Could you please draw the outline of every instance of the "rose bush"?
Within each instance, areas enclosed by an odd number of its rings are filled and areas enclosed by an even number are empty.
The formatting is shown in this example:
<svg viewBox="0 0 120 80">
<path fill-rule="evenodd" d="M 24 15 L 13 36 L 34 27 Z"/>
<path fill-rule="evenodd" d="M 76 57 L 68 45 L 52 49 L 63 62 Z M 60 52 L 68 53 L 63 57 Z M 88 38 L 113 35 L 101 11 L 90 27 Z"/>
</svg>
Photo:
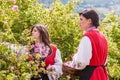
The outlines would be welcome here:
<svg viewBox="0 0 120 80">
<path fill-rule="evenodd" d="M 65 5 L 64 5 L 58 0 L 51 4 L 49 8 L 44 8 L 45 5 L 43 4 L 38 3 L 37 0 L 0 0 L 0 43 L 7 42 L 18 45 L 30 45 L 30 30 L 33 24 L 39 23 L 43 24 L 47 26 L 49 30 L 51 39 L 52 42 L 57 45 L 60 50 L 62 55 L 63 61 L 65 61 L 67 57 L 71 54 L 76 52 L 76 49 L 82 36 L 83 32 L 79 30 L 79 16 L 78 14 L 73 12 L 73 9 L 75 5 L 78 0 L 74 0 L 74 2 L 69 2 Z M 108 67 L 109 75 L 110 79 L 120 79 L 120 73 L 119 75 L 120 67 L 120 38 L 119 40 L 120 34 L 120 17 L 114 14 L 109 14 L 101 21 L 101 25 L 99 29 L 104 33 L 106 34 L 109 44 L 109 53 L 107 67 Z M 36 69 L 36 67 L 31 68 L 31 70 L 27 68 L 29 65 L 33 63 L 34 62 L 29 63 L 28 62 L 26 66 L 26 62 L 24 59 L 18 61 L 15 56 L 15 52 L 13 52 L 6 47 L 2 44 L 0 46 L 0 80 L 4 79 L 6 75 L 8 79 L 17 80 L 17 76 L 19 76 L 18 80 L 22 79 L 22 80 L 31 78 L 30 77 L 32 72 L 30 71 Z M 62 80 L 66 79 L 62 77 L 61 80 Z M 24 57 L 26 59 L 25 54 Z"/>
</svg>

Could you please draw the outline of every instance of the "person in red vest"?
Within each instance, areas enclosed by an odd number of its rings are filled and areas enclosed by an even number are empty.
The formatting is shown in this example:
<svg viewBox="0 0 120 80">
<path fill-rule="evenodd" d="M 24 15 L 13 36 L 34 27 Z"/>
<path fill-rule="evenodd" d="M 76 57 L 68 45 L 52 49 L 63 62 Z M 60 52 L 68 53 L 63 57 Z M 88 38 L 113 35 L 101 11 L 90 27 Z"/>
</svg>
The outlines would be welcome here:
<svg viewBox="0 0 120 80">
<path fill-rule="evenodd" d="M 30 54 L 34 55 L 35 54 L 40 54 L 42 62 L 43 61 L 44 61 L 46 66 L 45 65 L 46 70 L 52 72 L 50 71 L 54 71 L 58 74 L 54 75 L 53 75 L 48 72 L 48 74 L 40 73 L 41 79 L 34 77 L 31 78 L 31 80 L 42 80 L 40 79 L 45 80 L 58 80 L 58 79 L 62 73 L 62 62 L 61 55 L 59 50 L 56 46 L 52 45 L 51 44 L 48 31 L 46 27 L 45 26 L 40 24 L 37 24 L 33 26 L 31 30 L 31 34 L 32 36 L 35 40 L 35 42 L 31 45 L 32 47 L 30 51 Z M 28 58 L 30 59 L 28 60 L 34 60 L 35 57 L 33 56 Z"/>
<path fill-rule="evenodd" d="M 84 10 L 83 12 L 79 13 L 80 17 L 80 29 L 84 31 L 85 31 L 85 32 L 78 47 L 77 53 L 72 57 L 73 59 L 72 63 L 74 64 L 75 69 L 77 69 L 81 70 L 80 74 L 78 75 L 80 76 L 79 80 L 108 80 L 108 76 L 106 68 L 106 62 L 108 54 L 108 44 L 105 36 L 97 29 L 99 25 L 99 17 L 95 10 Z"/>
</svg>

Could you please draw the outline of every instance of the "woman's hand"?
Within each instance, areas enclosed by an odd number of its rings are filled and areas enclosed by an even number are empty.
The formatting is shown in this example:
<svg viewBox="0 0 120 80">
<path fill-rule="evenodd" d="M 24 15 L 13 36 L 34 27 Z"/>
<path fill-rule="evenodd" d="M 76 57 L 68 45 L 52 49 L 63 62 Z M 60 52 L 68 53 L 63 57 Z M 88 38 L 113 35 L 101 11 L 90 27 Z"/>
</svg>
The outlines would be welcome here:
<svg viewBox="0 0 120 80">
<path fill-rule="evenodd" d="M 50 65 L 47 67 L 47 71 L 53 71 L 54 69 L 52 65 Z"/>
</svg>

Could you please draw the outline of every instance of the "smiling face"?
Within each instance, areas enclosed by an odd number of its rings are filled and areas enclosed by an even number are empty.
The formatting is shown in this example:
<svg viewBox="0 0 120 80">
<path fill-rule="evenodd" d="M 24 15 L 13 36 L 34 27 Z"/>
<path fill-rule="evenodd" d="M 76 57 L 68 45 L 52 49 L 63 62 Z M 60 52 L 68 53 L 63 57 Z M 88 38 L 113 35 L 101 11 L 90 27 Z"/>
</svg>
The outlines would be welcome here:
<svg viewBox="0 0 120 80">
<path fill-rule="evenodd" d="M 32 36 L 35 40 L 40 41 L 40 32 L 39 31 L 35 26 L 32 31 Z"/>
<path fill-rule="evenodd" d="M 80 28 L 81 30 L 85 30 L 86 31 L 88 27 L 92 26 L 91 25 L 91 19 L 87 19 L 82 15 L 80 15 Z"/>
</svg>

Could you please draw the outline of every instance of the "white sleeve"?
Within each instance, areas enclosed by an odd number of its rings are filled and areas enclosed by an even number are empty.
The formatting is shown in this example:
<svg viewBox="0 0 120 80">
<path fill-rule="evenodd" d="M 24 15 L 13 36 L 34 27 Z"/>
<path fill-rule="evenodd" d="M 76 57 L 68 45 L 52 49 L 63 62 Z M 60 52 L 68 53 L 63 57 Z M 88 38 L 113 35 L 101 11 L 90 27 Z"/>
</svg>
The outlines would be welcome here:
<svg viewBox="0 0 120 80">
<path fill-rule="evenodd" d="M 92 57 L 92 47 L 90 39 L 86 36 L 84 36 L 81 41 L 78 48 L 77 52 L 73 57 L 73 61 L 72 62 L 76 69 L 82 69 L 80 70 L 84 69 L 87 65 L 89 65 L 91 57 Z"/>
<path fill-rule="evenodd" d="M 53 72 L 54 71 L 58 74 L 55 75 L 50 74 L 52 73 L 48 73 L 49 80 L 58 80 L 59 77 L 63 74 L 62 71 L 62 60 L 61 55 L 59 49 L 57 49 L 55 59 L 54 58 L 55 62 L 55 63 L 56 64 L 52 65 Z"/>
<path fill-rule="evenodd" d="M 21 46 L 16 44 L 12 44 L 8 42 L 4 42 L 3 44 L 4 44 L 13 51 L 14 51 L 18 53 L 18 52 L 21 53 L 26 53 L 26 46 Z"/>
<path fill-rule="evenodd" d="M 59 50 L 60 49 L 57 49 L 55 58 L 54 61 L 55 59 L 55 64 L 53 65 L 55 69 L 56 72 L 60 74 L 62 74 L 62 61 L 61 54 Z"/>
<path fill-rule="evenodd" d="M 19 48 L 15 45 L 8 42 L 4 42 L 3 44 L 4 44 L 13 51 L 17 51 L 18 49 Z"/>
<path fill-rule="evenodd" d="M 22 54 L 26 54 L 27 50 L 26 52 L 26 46 L 16 45 L 18 44 L 12 44 L 8 42 L 4 42 L 3 44 L 4 44 L 10 49 L 12 49 L 10 50 L 15 52 L 17 57 L 18 57 Z"/>
</svg>

